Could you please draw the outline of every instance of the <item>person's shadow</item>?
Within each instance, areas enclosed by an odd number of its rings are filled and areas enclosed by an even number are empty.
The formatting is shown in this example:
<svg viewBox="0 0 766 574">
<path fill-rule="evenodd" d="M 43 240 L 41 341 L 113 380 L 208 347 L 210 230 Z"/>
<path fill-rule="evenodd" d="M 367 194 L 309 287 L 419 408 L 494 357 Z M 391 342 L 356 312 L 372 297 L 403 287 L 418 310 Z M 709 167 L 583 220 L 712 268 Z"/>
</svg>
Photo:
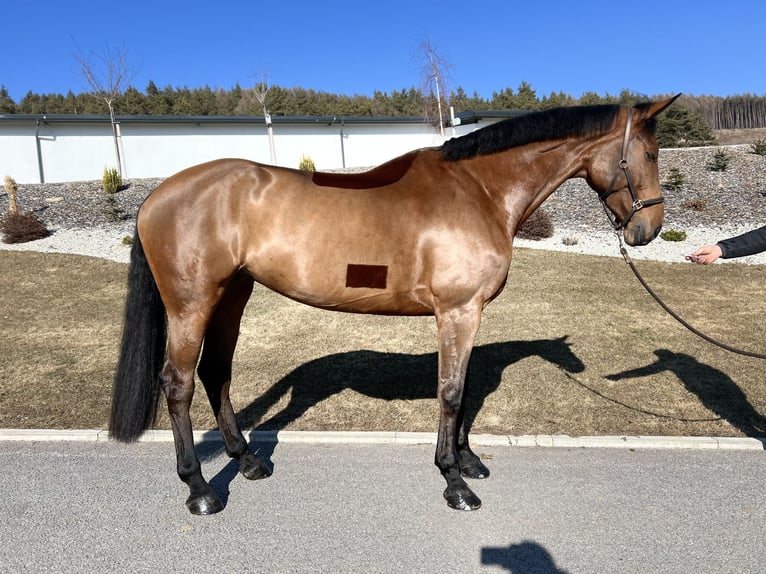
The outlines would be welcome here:
<svg viewBox="0 0 766 574">
<path fill-rule="evenodd" d="M 240 411 L 237 416 L 241 428 L 254 428 L 258 430 L 281 430 L 301 417 L 307 410 L 334 395 L 349 389 L 366 396 L 386 400 L 410 400 L 436 398 L 437 378 L 437 353 L 416 355 L 360 350 L 330 355 L 308 362 L 295 369 L 249 405 Z M 486 398 L 499 387 L 504 369 L 528 357 L 537 356 L 571 373 L 583 372 L 585 366 L 573 352 L 566 336 L 562 338 L 485 344 L 475 347 L 472 353 L 466 385 L 466 427 L 469 431 Z M 264 418 L 271 408 L 289 395 L 287 406 L 266 420 Z"/>
<path fill-rule="evenodd" d="M 486 565 L 498 565 L 514 574 L 569 574 L 564 570 L 560 569 L 556 566 L 552 556 L 544 547 L 534 541 L 524 541 L 518 544 L 512 544 L 507 547 L 485 547 L 481 549 L 481 564 Z"/>
<path fill-rule="evenodd" d="M 667 371 L 674 373 L 689 391 L 697 395 L 705 407 L 726 421 L 749 437 L 760 438 L 766 437 L 766 418 L 753 407 L 745 394 L 730 377 L 720 370 L 700 362 L 692 356 L 663 349 L 659 349 L 653 352 L 657 357 L 656 361 L 645 366 L 606 376 L 605 378 L 615 381 L 623 379 L 648 376 Z"/>
</svg>

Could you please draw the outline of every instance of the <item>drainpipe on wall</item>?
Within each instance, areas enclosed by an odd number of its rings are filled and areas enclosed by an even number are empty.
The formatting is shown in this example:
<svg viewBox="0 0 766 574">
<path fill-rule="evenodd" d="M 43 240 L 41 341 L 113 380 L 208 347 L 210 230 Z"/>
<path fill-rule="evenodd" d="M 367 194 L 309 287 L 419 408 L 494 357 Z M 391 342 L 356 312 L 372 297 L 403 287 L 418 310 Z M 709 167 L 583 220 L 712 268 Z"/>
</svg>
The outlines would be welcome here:
<svg viewBox="0 0 766 574">
<path fill-rule="evenodd" d="M 126 167 L 125 157 L 121 133 L 121 128 L 119 122 L 115 122 L 115 133 L 117 140 L 118 149 L 119 153 L 120 169 L 121 176 L 125 179 L 128 177 Z"/>
<path fill-rule="evenodd" d="M 341 118 L 340 136 L 341 146 L 342 164 L 342 168 L 345 169 L 346 167 L 345 153 L 344 140 L 345 135 L 344 132 L 344 118 Z"/>
<path fill-rule="evenodd" d="M 36 131 L 35 135 L 36 145 L 37 160 L 38 166 L 39 179 L 39 183 L 45 183 L 42 157 L 42 153 L 39 134 L 40 128 L 40 124 L 41 120 L 38 118 L 36 121 Z M 45 117 L 43 115 L 42 121 L 47 124 Z"/>
<path fill-rule="evenodd" d="M 275 147 L 273 131 L 272 120 L 270 115 L 267 111 L 264 104 L 264 119 L 266 124 L 269 142 L 270 154 L 270 160 L 272 165 L 277 165 Z"/>
</svg>

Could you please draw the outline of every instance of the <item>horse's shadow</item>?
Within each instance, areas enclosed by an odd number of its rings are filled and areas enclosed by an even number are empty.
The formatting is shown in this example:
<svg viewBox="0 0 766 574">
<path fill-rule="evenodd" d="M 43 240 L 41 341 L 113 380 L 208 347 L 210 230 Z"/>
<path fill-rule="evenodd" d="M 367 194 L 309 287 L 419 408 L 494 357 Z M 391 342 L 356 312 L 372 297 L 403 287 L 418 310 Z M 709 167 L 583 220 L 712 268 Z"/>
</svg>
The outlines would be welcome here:
<svg viewBox="0 0 766 574">
<path fill-rule="evenodd" d="M 241 429 L 280 430 L 297 420 L 313 406 L 343 390 L 350 389 L 367 396 L 387 400 L 410 400 L 436 398 L 437 374 L 437 353 L 412 355 L 361 350 L 330 355 L 301 365 L 238 413 L 237 418 Z M 571 344 L 564 338 L 486 344 L 475 347 L 472 353 L 466 387 L 465 423 L 468 430 L 486 398 L 499 387 L 505 368 L 526 358 L 538 357 L 571 373 L 581 373 L 586 367 L 571 349 Z M 229 496 L 229 485 L 238 473 L 239 462 L 232 460 L 209 481 L 225 506 Z M 272 457 L 278 441 L 269 440 L 251 444 L 251 448 L 273 469 Z M 215 442 L 204 442 L 198 446 L 198 453 L 202 459 L 217 457 L 222 451 L 223 444 Z M 288 394 L 288 404 L 270 418 L 263 420 L 273 406 L 282 400 Z"/>
<path fill-rule="evenodd" d="M 749 401 L 747 396 L 727 374 L 713 367 L 700 362 L 692 356 L 663 349 L 654 350 L 657 360 L 651 364 L 606 376 L 606 379 L 617 381 L 622 379 L 649 376 L 666 371 L 674 373 L 689 391 L 697 396 L 705 407 L 738 429 L 747 436 L 761 439 L 766 436 L 766 419 Z"/>
<path fill-rule="evenodd" d="M 436 398 L 437 376 L 437 353 L 413 355 L 360 350 L 330 355 L 314 360 L 300 366 L 239 412 L 237 416 L 241 428 L 253 428 L 259 430 L 280 430 L 297 420 L 312 407 L 332 396 L 349 389 L 366 396 L 386 400 L 410 400 Z M 487 397 L 499 387 L 504 369 L 528 357 L 538 357 L 572 373 L 582 372 L 585 366 L 573 352 L 566 336 L 561 338 L 497 343 L 476 346 L 472 352 L 466 385 L 465 418 L 466 429 L 470 428 Z M 278 412 L 265 419 L 270 410 L 289 394 L 288 404 Z"/>
</svg>

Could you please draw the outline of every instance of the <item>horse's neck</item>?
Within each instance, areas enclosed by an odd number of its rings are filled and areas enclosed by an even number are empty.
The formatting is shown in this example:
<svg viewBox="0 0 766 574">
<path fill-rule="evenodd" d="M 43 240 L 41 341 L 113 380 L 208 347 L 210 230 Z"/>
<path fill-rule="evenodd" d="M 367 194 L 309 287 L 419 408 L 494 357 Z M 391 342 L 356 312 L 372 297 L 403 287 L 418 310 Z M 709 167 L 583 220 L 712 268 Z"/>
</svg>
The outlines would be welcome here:
<svg viewBox="0 0 766 574">
<path fill-rule="evenodd" d="M 495 197 L 496 203 L 505 209 L 509 231 L 513 234 L 517 227 L 567 179 L 580 176 L 584 174 L 586 152 L 591 146 L 592 142 L 567 140 L 557 142 L 541 142 L 510 149 L 494 157 L 476 158 L 492 161 L 492 170 L 498 174 L 493 180 L 497 183 L 490 191 Z"/>
</svg>

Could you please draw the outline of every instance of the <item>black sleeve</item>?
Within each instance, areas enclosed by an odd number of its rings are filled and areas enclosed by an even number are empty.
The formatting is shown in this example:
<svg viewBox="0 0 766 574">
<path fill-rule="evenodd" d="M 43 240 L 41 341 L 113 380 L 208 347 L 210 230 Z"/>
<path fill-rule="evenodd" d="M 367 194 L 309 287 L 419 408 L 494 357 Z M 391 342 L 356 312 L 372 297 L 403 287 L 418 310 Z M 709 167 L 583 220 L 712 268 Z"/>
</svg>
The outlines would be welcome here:
<svg viewBox="0 0 766 574">
<path fill-rule="evenodd" d="M 719 241 L 717 245 L 722 249 L 722 258 L 733 258 L 756 254 L 766 250 L 766 225 L 735 237 Z"/>
</svg>

